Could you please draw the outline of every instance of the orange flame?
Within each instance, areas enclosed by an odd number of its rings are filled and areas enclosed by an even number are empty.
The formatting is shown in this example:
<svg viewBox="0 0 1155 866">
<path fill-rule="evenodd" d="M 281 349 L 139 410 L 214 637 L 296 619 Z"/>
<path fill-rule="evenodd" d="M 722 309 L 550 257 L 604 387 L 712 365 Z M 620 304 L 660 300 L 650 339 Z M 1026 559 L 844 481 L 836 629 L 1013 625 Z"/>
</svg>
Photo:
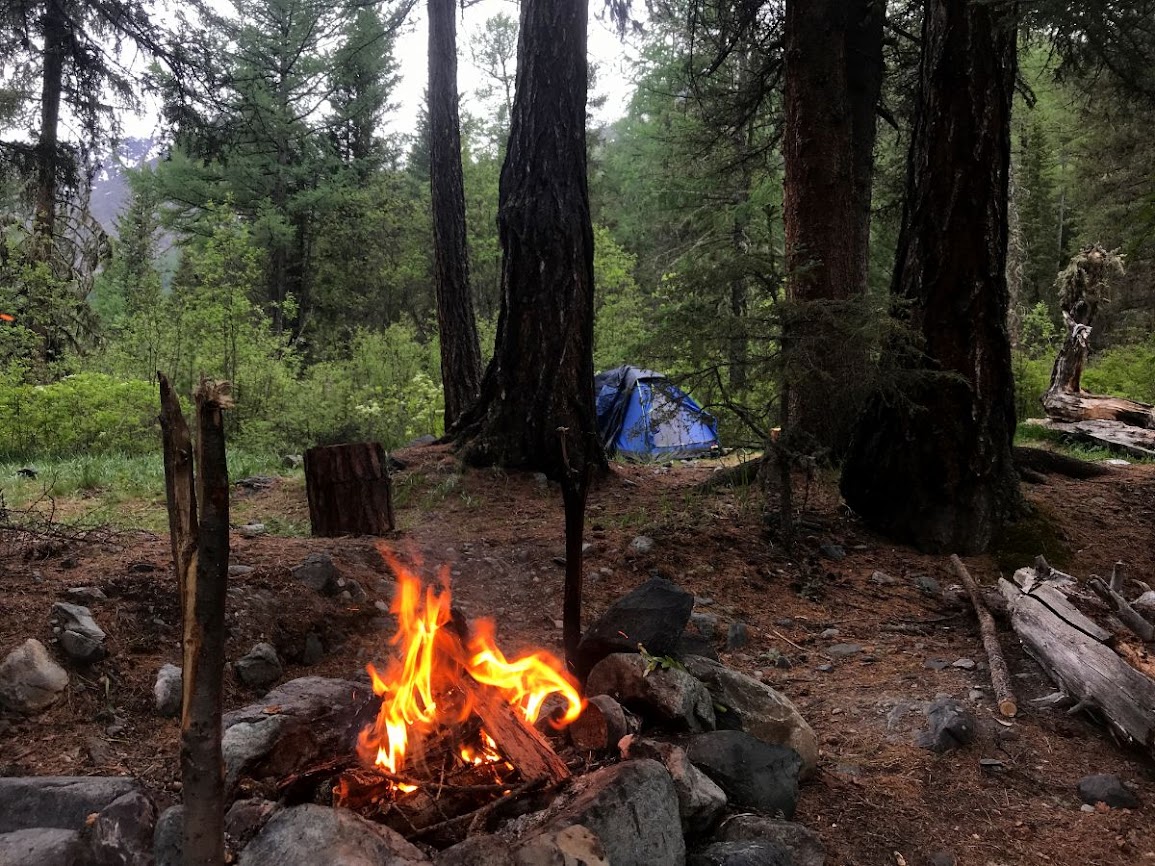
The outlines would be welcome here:
<svg viewBox="0 0 1155 866">
<path fill-rule="evenodd" d="M 384 676 L 372 665 L 367 666 L 375 693 L 383 698 L 377 720 L 360 732 L 358 750 L 364 760 L 398 774 L 415 742 L 441 725 L 468 718 L 471 707 L 440 706 L 438 702 L 465 675 L 497 689 L 530 724 L 536 722 L 547 697 L 559 693 L 566 703 L 566 711 L 555 727 L 566 725 L 578 717 L 585 706 L 574 682 L 557 659 L 543 650 L 509 661 L 495 643 L 493 622 L 476 622 L 476 632 L 467 649 L 453 630 L 444 628 L 451 618 L 448 568 L 443 568 L 439 576 L 442 587 L 440 593 L 430 586 L 423 591 L 421 579 L 401 563 L 383 543 L 378 550 L 398 579 L 398 589 L 391 610 L 398 618 L 398 631 L 390 642 L 399 648 L 399 657 L 391 662 Z M 503 761 L 495 742 L 483 732 L 480 747 L 462 747 L 461 758 L 471 765 Z"/>
</svg>

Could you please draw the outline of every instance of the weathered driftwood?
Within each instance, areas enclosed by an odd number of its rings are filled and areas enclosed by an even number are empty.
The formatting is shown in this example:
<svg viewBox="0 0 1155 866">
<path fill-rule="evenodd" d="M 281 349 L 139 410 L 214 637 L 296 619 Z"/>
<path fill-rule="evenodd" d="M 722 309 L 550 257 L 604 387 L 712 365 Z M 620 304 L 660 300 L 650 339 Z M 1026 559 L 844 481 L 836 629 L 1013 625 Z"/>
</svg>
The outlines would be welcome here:
<svg viewBox="0 0 1155 866">
<path fill-rule="evenodd" d="M 1013 626 L 1023 644 L 1060 688 L 1081 707 L 1093 707 L 1106 718 L 1113 728 L 1129 740 L 1149 750 L 1155 748 L 1155 681 L 1139 672 L 1120 657 L 1100 638 L 1073 623 L 1068 615 L 1058 612 L 1042 596 L 1048 587 L 1035 579 L 1034 569 L 1021 569 L 1015 576 L 1016 582 L 1000 579 L 999 589 L 1007 599 Z"/>
<path fill-rule="evenodd" d="M 1076 321 L 1064 310 L 1063 316 L 1067 329 L 1067 336 L 1053 366 L 1049 391 L 1076 393 L 1081 392 L 1081 377 L 1089 352 L 1089 340 L 1092 329 L 1089 324 L 1083 324 Z"/>
<path fill-rule="evenodd" d="M 983 645 L 988 657 L 991 680 L 1000 712 L 1003 716 L 1012 717 L 1017 714 L 1017 703 L 1012 687 L 1010 675 L 998 641 L 996 626 L 993 618 L 985 604 L 978 586 L 957 555 L 952 555 L 950 559 L 956 573 L 969 595 L 979 621 Z"/>
<path fill-rule="evenodd" d="M 304 468 L 312 534 L 319 537 L 332 537 L 344 535 L 383 535 L 395 528 L 390 481 L 385 453 L 380 443 L 370 442 L 313 447 L 304 454 Z"/>
<path fill-rule="evenodd" d="M 1085 421 L 1114 421 L 1125 425 L 1148 429 L 1155 429 L 1155 407 L 1144 403 L 1116 397 L 1052 389 L 1044 394 L 1043 405 L 1048 417 L 1061 422 L 1071 423 Z"/>
<path fill-rule="evenodd" d="M 1115 614 L 1122 623 L 1146 643 L 1155 640 L 1155 627 L 1133 608 L 1129 602 L 1120 594 L 1097 577 L 1093 577 L 1087 581 L 1090 588 L 1106 602 L 1113 606 Z"/>
<path fill-rule="evenodd" d="M 1070 422 L 1049 419 L 1028 419 L 1028 423 L 1061 433 L 1068 437 L 1096 446 L 1108 448 L 1134 457 L 1145 458 L 1155 457 L 1155 431 L 1139 426 L 1130 425 L 1119 421 L 1103 420 L 1090 420 Z"/>
</svg>

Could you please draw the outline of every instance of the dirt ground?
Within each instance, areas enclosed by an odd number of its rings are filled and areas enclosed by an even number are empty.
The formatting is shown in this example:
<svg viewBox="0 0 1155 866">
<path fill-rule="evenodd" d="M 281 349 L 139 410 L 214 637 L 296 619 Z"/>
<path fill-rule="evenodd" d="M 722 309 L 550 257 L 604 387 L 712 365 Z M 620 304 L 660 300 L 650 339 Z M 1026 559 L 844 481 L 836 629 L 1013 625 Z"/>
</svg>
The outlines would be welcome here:
<svg viewBox="0 0 1155 866">
<path fill-rule="evenodd" d="M 833 481 L 819 478 L 807 493 L 798 544 L 791 556 L 764 536 L 759 493 L 750 488 L 701 494 L 695 488 L 717 467 L 707 462 L 667 466 L 620 466 L 593 492 L 587 521 L 586 622 L 655 570 L 692 591 L 722 622 L 745 621 L 750 643 L 722 660 L 770 683 L 795 701 L 818 734 L 822 752 L 817 777 L 804 785 L 797 819 L 821 834 L 831 864 L 922 864 L 935 852 L 951 850 L 962 864 L 1155 864 L 1155 769 L 1150 758 L 1120 745 L 1094 720 L 1031 703 L 1056 689 L 1007 631 L 1003 636 L 1022 711 L 1011 723 L 996 717 L 976 622 L 968 612 L 947 607 L 927 582 L 954 583 L 946 556 L 924 556 L 866 531 L 840 504 Z M 164 799 L 178 799 L 177 722 L 156 716 L 151 687 L 160 664 L 180 662 L 178 613 L 168 537 L 123 531 L 32 548 L 14 535 L 0 538 L 0 653 L 32 636 L 51 645 L 50 607 L 72 587 L 98 585 L 108 598 L 90 604 L 95 618 L 108 634 L 111 657 L 86 669 L 71 668 L 67 698 L 33 719 L 0 715 L 0 775 L 129 773 L 142 779 Z M 430 574 L 447 564 L 458 603 L 471 616 L 492 616 L 504 648 L 543 646 L 559 652 L 563 545 L 560 494 L 529 474 L 463 469 L 439 446 L 398 452 L 409 467 L 394 478 L 400 528 L 386 543 Z M 230 580 L 228 654 L 236 659 L 258 641 L 273 642 L 286 662 L 285 679 L 308 674 L 349 677 L 387 654 L 388 622 L 375 605 L 386 569 L 372 543 L 362 539 L 245 538 L 233 532 L 232 562 L 254 569 Z M 1075 481 L 1055 476 L 1023 488 L 1037 515 L 1001 542 L 997 554 L 965 560 L 983 584 L 1041 553 L 1082 579 L 1123 559 L 1134 576 L 1154 575 L 1155 466 L 1130 466 L 1093 480 Z M 913 736 L 924 724 L 922 705 L 945 693 L 973 705 L 980 720 L 979 740 L 968 748 L 939 755 L 914 747 Z M 370 593 L 362 603 L 323 599 L 292 580 L 288 571 L 313 551 L 325 551 Z M 235 492 L 236 515 L 308 525 L 301 482 L 277 480 L 268 489 Z M 1135 784 L 1141 809 L 1082 812 L 1074 785 L 1088 773 L 1114 773 Z M 326 656 L 310 668 L 300 663 L 306 634 L 320 636 Z M 228 673 L 226 699 L 229 709 L 257 699 Z M 976 670 L 927 668 L 927 660 L 978 661 Z M 640 534 L 655 540 L 649 554 L 633 554 L 629 542 Z M 827 648 L 849 642 L 863 648 L 849 657 L 830 657 Z M 871 580 L 876 570 L 894 581 Z"/>
</svg>

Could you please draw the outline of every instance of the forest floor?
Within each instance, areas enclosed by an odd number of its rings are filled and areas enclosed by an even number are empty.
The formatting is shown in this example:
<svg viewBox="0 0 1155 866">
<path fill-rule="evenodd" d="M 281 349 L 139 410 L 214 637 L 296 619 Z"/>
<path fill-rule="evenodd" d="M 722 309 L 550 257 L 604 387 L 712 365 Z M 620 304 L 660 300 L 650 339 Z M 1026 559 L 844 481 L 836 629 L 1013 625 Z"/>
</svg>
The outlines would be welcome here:
<svg viewBox="0 0 1155 866">
<path fill-rule="evenodd" d="M 819 773 L 803 786 L 797 818 L 822 836 L 830 864 L 921 866 L 933 852 L 952 850 L 960 864 L 1155 864 L 1155 769 L 1149 759 L 1116 743 L 1103 725 L 1031 702 L 1056 689 L 1007 631 L 1003 636 L 1022 711 L 1011 723 L 997 717 L 977 625 L 970 611 L 947 607 L 934 587 L 954 582 L 948 560 L 896 545 L 867 530 L 840 505 L 834 480 L 818 478 L 807 492 L 797 543 L 792 554 L 766 539 L 757 489 L 698 491 L 717 465 L 705 462 L 657 466 L 617 466 L 591 495 L 587 526 L 586 622 L 656 570 L 693 592 L 719 618 L 723 661 L 759 676 L 794 700 L 817 733 L 821 749 Z M 107 635 L 111 656 L 87 669 L 72 669 L 67 698 L 33 719 L 0 715 L 0 775 L 129 773 L 142 779 L 164 798 L 179 798 L 177 722 L 156 715 L 151 688 L 160 664 L 180 662 L 178 611 L 168 536 L 136 530 L 107 531 L 31 548 L 14 533 L 0 534 L 0 654 L 32 636 L 51 645 L 50 608 L 72 586 L 98 585 L 108 597 L 90 606 Z M 463 469 L 444 447 L 422 447 L 397 453 L 409 466 L 394 478 L 399 527 L 386 544 L 430 575 L 447 565 L 456 599 L 468 615 L 493 617 L 506 650 L 540 645 L 560 653 L 563 537 L 560 497 L 555 488 L 527 474 Z M 377 588 L 387 571 L 374 544 L 364 539 L 248 538 L 232 533 L 232 562 L 254 569 L 230 580 L 228 656 L 236 659 L 258 641 L 272 642 L 285 660 L 285 678 L 307 675 L 350 677 L 389 653 Z M 1080 482 L 1056 476 L 1023 487 L 1036 515 L 998 544 L 996 553 L 965 560 L 975 578 L 986 584 L 1043 554 L 1081 579 L 1122 559 L 1139 578 L 1155 576 L 1155 465 L 1121 467 L 1105 477 Z M 925 722 L 922 707 L 943 693 L 972 705 L 980 720 L 976 743 L 938 756 L 913 745 Z M 281 526 L 308 526 L 303 483 L 297 478 L 275 479 L 264 489 L 235 488 L 234 524 L 253 519 Z M 370 592 L 362 603 L 322 598 L 290 578 L 289 570 L 313 551 L 329 552 L 340 569 Z M 1114 773 L 1137 786 L 1140 810 L 1082 811 L 1075 782 L 1089 773 Z M 748 624 L 749 644 L 725 653 L 726 624 L 740 620 Z M 309 668 L 300 663 L 306 633 L 320 636 L 326 656 Z M 225 680 L 228 709 L 257 699 L 230 674 Z M 976 669 L 932 669 L 927 661 L 975 660 Z M 630 542 L 640 534 L 655 540 L 648 554 L 631 553 Z M 826 652 L 835 644 L 859 644 L 862 650 L 844 657 Z M 163 492 L 135 508 L 163 512 Z M 77 515 L 84 503 L 59 503 L 59 513 Z"/>
</svg>

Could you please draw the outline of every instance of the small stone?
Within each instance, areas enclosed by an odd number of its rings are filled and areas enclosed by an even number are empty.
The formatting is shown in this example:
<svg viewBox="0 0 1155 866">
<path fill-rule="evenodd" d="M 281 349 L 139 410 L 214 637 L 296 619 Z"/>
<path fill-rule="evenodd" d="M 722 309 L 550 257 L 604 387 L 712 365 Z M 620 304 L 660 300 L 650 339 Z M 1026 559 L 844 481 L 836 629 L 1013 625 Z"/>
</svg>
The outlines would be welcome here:
<svg viewBox="0 0 1155 866">
<path fill-rule="evenodd" d="M 543 489 L 548 486 L 549 480 L 545 473 L 539 472 L 535 472 L 533 475 L 533 479 L 537 487 Z"/>
<path fill-rule="evenodd" d="M 939 850 L 929 855 L 927 859 L 927 866 L 957 866 L 957 857 L 953 851 L 945 850 Z"/>
<path fill-rule="evenodd" d="M 1150 590 L 1141 594 L 1132 604 L 1133 607 L 1141 612 L 1148 613 L 1155 613 L 1155 591 Z"/>
<path fill-rule="evenodd" d="M 746 646 L 749 642 L 749 634 L 747 625 L 741 621 L 737 621 L 730 624 L 727 634 L 727 649 L 732 651 Z"/>
<path fill-rule="evenodd" d="M 899 582 L 897 579 L 881 571 L 874 571 L 871 575 L 869 579 L 872 583 L 879 585 L 894 585 Z"/>
<path fill-rule="evenodd" d="M 246 655 L 234 662 L 234 668 L 238 677 L 244 684 L 256 689 L 266 689 L 283 676 L 283 668 L 275 649 L 269 643 L 257 643 Z"/>
<path fill-rule="evenodd" d="M 775 625 L 782 628 L 792 628 L 795 624 L 793 618 L 782 618 L 775 621 Z"/>
<path fill-rule="evenodd" d="M 182 668 L 171 664 L 165 664 L 159 669 L 154 686 L 154 694 L 156 709 L 161 716 L 174 717 L 179 714 L 182 706 L 183 684 Z"/>
<path fill-rule="evenodd" d="M 704 612 L 695 611 L 691 613 L 690 622 L 697 630 L 702 637 L 708 639 L 712 639 L 715 635 L 718 623 L 718 618 L 715 614 Z"/>
<path fill-rule="evenodd" d="M 860 645 L 852 643 L 834 644 L 826 650 L 828 654 L 835 657 L 847 657 L 858 654 L 864 648 Z"/>
<path fill-rule="evenodd" d="M 939 595 L 941 591 L 940 584 L 934 579 L 925 575 L 918 575 L 915 580 L 916 586 L 922 592 L 929 595 Z"/>
<path fill-rule="evenodd" d="M 318 635 L 314 633 L 309 633 L 306 637 L 301 660 L 304 665 L 311 666 L 316 664 L 321 661 L 324 656 L 324 647 Z"/>
<path fill-rule="evenodd" d="M 949 697 L 939 697 L 927 708 L 928 729 L 916 735 L 916 745 L 937 752 L 943 752 L 966 745 L 973 741 L 976 729 L 975 718 L 964 706 Z"/>
<path fill-rule="evenodd" d="M 352 578 L 338 577 L 335 582 L 339 598 L 357 601 L 364 600 L 367 594 L 359 582 Z"/>
<path fill-rule="evenodd" d="M 829 673 L 833 671 L 834 667 L 829 664 L 823 664 L 816 667 L 816 671 L 824 673 Z"/>
<path fill-rule="evenodd" d="M 1080 806 L 1080 811 L 1088 813 L 1093 813 L 1096 811 L 1094 806 L 1085 803 Z"/>
<path fill-rule="evenodd" d="M 960 658 L 952 663 L 952 667 L 963 670 L 972 670 L 976 668 L 976 663 L 974 660 L 967 658 Z"/>
<path fill-rule="evenodd" d="M 1077 790 L 1080 798 L 1084 803 L 1093 806 L 1097 803 L 1101 802 L 1112 808 L 1136 809 L 1140 805 L 1138 800 L 1132 792 L 1123 784 L 1117 775 L 1109 774 L 1093 774 L 1080 779 L 1077 786 Z"/>
<path fill-rule="evenodd" d="M 802 762 L 797 752 L 790 747 L 768 744 L 742 731 L 713 731 L 688 738 L 686 749 L 689 760 L 723 789 L 731 806 L 758 810 L 771 814 L 781 811 L 787 818 L 793 817 L 799 794 L 799 778 Z"/>
<path fill-rule="evenodd" d="M 107 596 L 99 586 L 82 586 L 70 588 L 65 592 L 70 601 L 86 604 L 101 600 L 106 600 Z"/>
<path fill-rule="evenodd" d="M 61 626 L 60 645 L 69 656 L 77 661 L 88 663 L 102 659 L 108 654 L 104 644 L 106 634 L 94 621 L 87 607 L 66 602 L 56 602 L 52 608 L 52 615 Z"/>
<path fill-rule="evenodd" d="M 51 658 L 44 646 L 37 639 L 29 639 L 12 651 L 0 664 L 0 704 L 14 711 L 28 714 L 38 712 L 54 703 L 68 685 L 69 679 L 67 672 Z"/>
<path fill-rule="evenodd" d="M 254 538 L 268 534 L 267 525 L 257 522 L 243 525 L 237 529 L 243 538 Z"/>
<path fill-rule="evenodd" d="M 303 563 L 291 569 L 292 578 L 316 592 L 328 595 L 336 595 L 336 581 L 339 576 L 330 556 L 324 553 L 313 553 L 308 556 Z"/>
<path fill-rule="evenodd" d="M 843 547 L 835 544 L 826 543 L 819 547 L 819 553 L 824 557 L 836 561 L 840 561 L 846 557 L 846 553 Z"/>
<path fill-rule="evenodd" d="M 254 571 L 254 568 L 250 566 L 237 564 L 239 565 L 230 565 L 228 568 L 228 575 L 231 577 L 235 577 L 244 576 L 250 574 Z"/>
<path fill-rule="evenodd" d="M 968 693 L 968 698 L 973 701 L 977 702 L 983 700 L 984 694 L 981 690 L 975 689 L 971 689 Z"/>
<path fill-rule="evenodd" d="M 644 555 L 649 553 L 653 550 L 655 543 L 653 539 L 647 536 L 637 536 L 629 543 L 629 552 L 639 555 Z"/>
<path fill-rule="evenodd" d="M 923 667 L 933 670 L 940 671 L 945 669 L 951 666 L 951 664 L 945 660 L 941 659 L 928 659 L 923 663 Z"/>
<path fill-rule="evenodd" d="M 820 638 L 824 640 L 831 640 L 839 637 L 841 633 L 838 628 L 828 628 L 820 633 Z"/>
</svg>

